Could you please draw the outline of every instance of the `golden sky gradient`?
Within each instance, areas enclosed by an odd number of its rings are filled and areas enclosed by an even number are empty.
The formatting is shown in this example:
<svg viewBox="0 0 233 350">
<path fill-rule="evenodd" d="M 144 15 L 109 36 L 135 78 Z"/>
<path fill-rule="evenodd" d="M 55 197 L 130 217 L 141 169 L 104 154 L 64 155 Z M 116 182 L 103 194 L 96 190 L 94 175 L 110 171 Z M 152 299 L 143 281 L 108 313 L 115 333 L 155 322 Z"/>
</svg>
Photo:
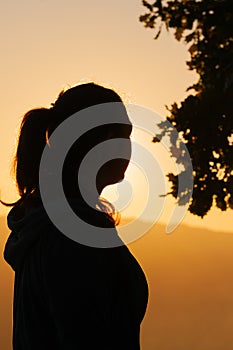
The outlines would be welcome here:
<svg viewBox="0 0 233 350">
<path fill-rule="evenodd" d="M 146 30 L 138 20 L 139 15 L 143 13 L 144 9 L 140 2 L 135 0 L 108 1 L 103 0 L 90 2 L 71 0 L 66 1 L 58 0 L 24 0 L 20 2 L 10 1 L 1 3 L 1 17 L 0 28 L 3 35 L 1 41 L 1 101 L 0 110 L 1 114 L 0 163 L 0 188 L 2 196 L 5 200 L 13 200 L 17 198 L 14 186 L 9 175 L 10 164 L 14 151 L 15 139 L 21 116 L 29 109 L 40 106 L 49 106 L 55 99 L 62 88 L 82 82 L 93 81 L 116 89 L 125 101 L 152 109 L 164 117 L 166 116 L 165 104 L 169 105 L 174 101 L 180 101 L 186 96 L 185 89 L 195 81 L 196 77 L 194 73 L 187 70 L 184 62 L 189 58 L 185 45 L 174 40 L 171 33 L 164 31 L 159 40 L 153 40 L 154 32 Z M 233 212 L 222 213 L 218 210 L 212 210 L 204 220 L 187 214 L 184 220 L 186 224 L 230 231 L 233 218 Z M 130 172 L 131 176 L 128 180 L 134 185 L 134 200 L 125 213 L 130 216 L 136 215 L 140 210 L 140 194 L 137 189 L 143 187 L 139 174 L 135 170 Z M 140 139 L 159 159 L 159 152 L 155 145 L 151 143 L 151 136 L 146 135 Z M 160 220 L 166 222 L 175 202 L 169 199 L 166 204 Z M 168 158 L 167 171 L 171 171 L 171 163 Z M 0 210 L 5 213 L 6 209 L 2 208 Z M 166 169 L 162 169 L 165 177 Z M 111 194 L 109 189 L 106 193 Z"/>
</svg>

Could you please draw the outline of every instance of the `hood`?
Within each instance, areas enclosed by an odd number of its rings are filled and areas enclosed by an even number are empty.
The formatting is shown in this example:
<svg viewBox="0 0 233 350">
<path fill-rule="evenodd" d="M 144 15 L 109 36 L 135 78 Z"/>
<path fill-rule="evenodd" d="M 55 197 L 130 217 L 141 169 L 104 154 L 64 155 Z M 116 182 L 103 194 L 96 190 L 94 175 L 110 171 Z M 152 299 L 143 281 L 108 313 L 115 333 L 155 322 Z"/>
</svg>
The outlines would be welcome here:
<svg viewBox="0 0 233 350">
<path fill-rule="evenodd" d="M 50 220 L 43 206 L 43 205 L 33 209 L 26 210 L 16 205 L 16 206 L 11 209 L 7 217 L 7 223 L 11 232 L 7 240 L 4 251 L 4 260 L 10 265 L 15 272 L 24 260 L 27 253 L 39 238 L 42 232 L 55 227 Z M 96 210 L 91 209 L 84 204 L 84 202 L 79 199 L 72 199 L 71 202 L 81 216 L 86 222 L 91 223 L 96 227 L 100 226 L 105 227 L 116 227 L 109 219 L 106 219 L 106 213 L 96 212 Z M 117 240 L 119 241 L 119 237 L 114 235 L 112 239 Z M 60 219 L 64 219 L 63 214 Z"/>
<path fill-rule="evenodd" d="M 4 258 L 7 263 L 15 270 L 20 266 L 27 252 L 36 241 L 38 239 L 41 232 L 46 226 L 51 224 L 51 223 L 43 207 L 41 206 L 35 209 L 28 210 L 24 210 L 18 206 L 14 206 L 10 211 L 7 217 L 7 222 L 8 226 L 11 231 L 6 243 L 4 251 Z"/>
</svg>

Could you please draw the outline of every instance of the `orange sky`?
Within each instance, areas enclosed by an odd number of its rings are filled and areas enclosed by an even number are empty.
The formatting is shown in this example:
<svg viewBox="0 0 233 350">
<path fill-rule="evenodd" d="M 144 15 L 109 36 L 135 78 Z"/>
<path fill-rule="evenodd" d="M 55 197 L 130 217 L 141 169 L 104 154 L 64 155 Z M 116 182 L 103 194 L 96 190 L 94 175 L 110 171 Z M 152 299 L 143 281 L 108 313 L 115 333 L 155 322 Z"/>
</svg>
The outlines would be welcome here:
<svg viewBox="0 0 233 350">
<path fill-rule="evenodd" d="M 9 0 L 0 2 L 1 57 L 0 72 L 1 79 L 0 96 L 0 127 L 1 131 L 0 144 L 0 189 L 3 200 L 12 201 L 17 199 L 15 189 L 9 174 L 11 161 L 14 150 L 15 139 L 20 117 L 31 108 L 50 105 L 55 99 L 62 88 L 83 81 L 93 81 L 116 89 L 126 101 L 140 105 L 166 115 L 164 105 L 169 105 L 174 101 L 180 101 L 186 96 L 185 89 L 197 80 L 194 73 L 187 71 L 185 62 L 188 58 L 187 49 L 182 43 L 177 43 L 172 35 L 164 31 L 159 40 L 153 41 L 154 32 L 144 29 L 138 19 L 139 15 L 145 12 L 140 0 L 94 1 L 66 0 Z M 142 329 L 142 349 L 153 350 L 213 349 L 230 350 L 232 346 L 232 288 L 232 258 L 233 236 L 223 231 L 231 232 L 231 224 L 233 220 L 233 210 L 226 213 L 214 209 L 202 220 L 188 214 L 173 235 L 164 235 L 164 225 L 157 225 L 141 239 L 132 244 L 131 248 L 142 265 L 148 278 L 150 289 L 149 305 Z M 1 349 L 10 349 L 12 322 L 12 312 L 13 274 L 9 266 L 0 259 L 1 291 L 0 307 Z M 132 183 L 134 198 L 123 215 L 138 216 L 146 200 L 147 183 L 140 170 L 132 166 L 126 173 L 126 178 Z M 160 146 L 152 144 L 150 135 L 135 132 L 135 139 L 153 153 L 163 171 L 159 179 L 164 178 L 166 171 L 174 170 L 174 164 Z M 0 247 L 2 252 L 8 234 L 2 214 L 10 210 L 0 206 Z M 170 198 L 166 202 L 160 221 L 167 224 L 168 218 L 174 206 L 174 201 Z M 104 192 L 111 198 L 117 198 L 113 190 L 108 189 Z M 189 228 L 185 225 L 201 226 L 202 229 Z M 161 205 L 158 195 L 161 187 L 157 191 L 158 206 Z M 216 230 L 218 233 L 207 230 Z"/>
<path fill-rule="evenodd" d="M 54 101 L 59 92 L 63 87 L 75 84 L 81 81 L 94 81 L 116 89 L 125 100 L 152 109 L 165 116 L 165 104 L 169 105 L 174 101 L 180 101 L 184 98 L 186 88 L 194 82 L 196 78 L 195 73 L 187 71 L 185 62 L 188 58 L 187 49 L 182 43 L 178 43 L 165 30 L 158 41 L 153 41 L 153 31 L 144 29 L 137 17 L 145 11 L 140 1 L 132 0 L 107 1 L 103 0 L 88 2 L 73 0 L 24 0 L 17 2 L 11 0 L 0 4 L 0 8 L 2 16 L 0 23 L 1 33 L 5 33 L 1 41 L 1 101 L 0 110 L 1 114 L 0 163 L 0 188 L 3 199 L 8 200 L 16 199 L 14 187 L 9 176 L 10 161 L 13 155 L 15 138 L 20 116 L 31 108 L 39 106 L 47 106 Z M 201 226 L 217 230 L 231 231 L 232 212 L 223 213 L 218 210 L 212 210 L 210 214 L 203 220 L 187 214 L 183 222 L 190 225 Z M 134 199 L 125 213 L 130 216 L 137 215 L 140 210 L 142 189 L 147 185 L 136 168 L 128 178 L 134 186 Z M 150 141 L 149 135 L 139 136 L 138 141 L 142 142 L 159 158 L 159 151 Z M 166 222 L 175 202 L 170 199 L 166 203 L 165 209 L 160 220 Z M 172 165 L 167 159 L 168 172 Z M 5 208 L 1 208 L 1 212 L 5 212 Z M 111 196 L 109 189 L 106 193 Z"/>
</svg>

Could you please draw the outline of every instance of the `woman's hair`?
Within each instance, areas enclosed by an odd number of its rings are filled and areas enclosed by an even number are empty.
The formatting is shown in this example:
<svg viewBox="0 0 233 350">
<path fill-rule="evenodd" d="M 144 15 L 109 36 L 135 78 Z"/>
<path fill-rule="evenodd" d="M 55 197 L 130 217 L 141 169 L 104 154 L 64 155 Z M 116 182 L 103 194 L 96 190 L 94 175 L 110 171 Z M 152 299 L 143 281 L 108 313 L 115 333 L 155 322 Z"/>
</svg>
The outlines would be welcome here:
<svg viewBox="0 0 233 350">
<path fill-rule="evenodd" d="M 20 196 L 19 200 L 13 203 L 6 203 L 1 200 L 2 205 L 13 206 L 18 204 L 29 203 L 32 205 L 40 201 L 39 186 L 39 169 L 41 157 L 45 146 L 48 139 L 57 126 L 73 114 L 84 109 L 95 105 L 112 102 L 118 102 L 123 103 L 119 95 L 112 90 L 93 83 L 89 83 L 76 86 L 60 93 L 57 99 L 51 108 L 39 108 L 28 111 L 23 117 L 20 128 L 18 139 L 16 153 L 13 162 L 13 171 L 16 182 L 18 192 Z M 106 138 L 106 132 L 110 131 L 115 135 L 121 135 L 124 129 L 128 129 L 131 133 L 132 124 L 106 124 L 97 127 L 87 132 L 83 135 L 73 144 L 66 157 L 63 168 L 63 181 L 64 191 L 68 196 L 72 191 L 73 181 L 76 177 L 75 170 L 87 152 L 93 147 Z M 113 206 L 105 201 L 101 203 L 108 213 L 114 211 Z M 125 114 L 127 119 L 127 112 Z"/>
</svg>

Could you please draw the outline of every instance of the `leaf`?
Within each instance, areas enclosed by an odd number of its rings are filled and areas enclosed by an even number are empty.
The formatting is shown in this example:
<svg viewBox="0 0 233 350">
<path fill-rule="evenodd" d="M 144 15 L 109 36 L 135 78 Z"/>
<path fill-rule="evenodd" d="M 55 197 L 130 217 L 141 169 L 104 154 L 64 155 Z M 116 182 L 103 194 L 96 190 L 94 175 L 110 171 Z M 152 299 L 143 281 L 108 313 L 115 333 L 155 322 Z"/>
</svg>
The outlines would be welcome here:
<svg viewBox="0 0 233 350">
<path fill-rule="evenodd" d="M 145 0 L 142 1 L 143 6 L 144 6 L 150 10 L 148 11 L 151 11 L 152 13 L 153 9 L 153 5 L 150 4 Z"/>
<path fill-rule="evenodd" d="M 152 142 L 155 143 L 156 143 L 160 142 L 160 138 L 159 138 L 156 136 L 152 138 Z"/>
<path fill-rule="evenodd" d="M 194 39 L 196 35 L 195 31 L 194 33 L 193 31 L 192 33 L 186 36 L 185 38 L 185 42 L 188 43 Z"/>
<path fill-rule="evenodd" d="M 161 25 L 155 37 L 153 38 L 156 40 L 157 40 L 161 33 L 162 27 L 162 25 Z"/>
<path fill-rule="evenodd" d="M 179 42 L 181 40 L 184 30 L 184 29 L 180 27 L 181 28 L 177 28 L 175 33 L 175 37 Z"/>
<path fill-rule="evenodd" d="M 228 204 L 231 209 L 233 209 L 233 196 L 232 194 L 228 200 Z"/>
<path fill-rule="evenodd" d="M 192 57 L 194 54 L 198 49 L 198 48 L 197 44 L 192 44 L 188 50 Z"/>
<path fill-rule="evenodd" d="M 150 14 L 143 14 L 145 15 L 141 15 L 139 18 L 139 21 L 142 22 L 146 22 L 150 16 Z"/>
</svg>

